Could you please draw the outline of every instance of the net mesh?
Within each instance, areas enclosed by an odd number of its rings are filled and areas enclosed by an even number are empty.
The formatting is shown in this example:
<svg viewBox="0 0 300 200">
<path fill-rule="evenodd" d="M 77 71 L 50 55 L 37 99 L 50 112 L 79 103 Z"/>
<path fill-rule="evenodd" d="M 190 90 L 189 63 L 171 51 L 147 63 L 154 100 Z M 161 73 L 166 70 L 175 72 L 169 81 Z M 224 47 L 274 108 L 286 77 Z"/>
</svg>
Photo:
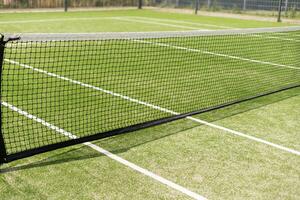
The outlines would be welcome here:
<svg viewBox="0 0 300 200">
<path fill-rule="evenodd" d="M 101 135 L 111 131 L 187 113 L 203 110 L 238 101 L 262 94 L 300 85 L 300 27 L 286 28 L 214 31 L 206 31 L 150 33 L 75 34 L 27 34 L 21 35 L 21 40 L 7 43 L 4 53 L 1 87 L 2 99 L 2 130 L 7 156 L 63 142 L 94 135 Z"/>
</svg>

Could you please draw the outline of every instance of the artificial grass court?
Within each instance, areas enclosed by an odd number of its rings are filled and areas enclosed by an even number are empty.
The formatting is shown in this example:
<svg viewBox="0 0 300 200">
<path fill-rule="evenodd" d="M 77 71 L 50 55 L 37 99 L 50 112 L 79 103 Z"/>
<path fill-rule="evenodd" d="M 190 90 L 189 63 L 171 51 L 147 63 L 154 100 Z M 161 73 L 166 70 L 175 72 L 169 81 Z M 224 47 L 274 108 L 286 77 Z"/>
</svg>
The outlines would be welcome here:
<svg viewBox="0 0 300 200">
<path fill-rule="evenodd" d="M 300 196 L 299 185 L 300 163 L 299 156 L 266 145 L 185 119 L 170 123 L 122 135 L 93 142 L 103 148 L 161 176 L 210 199 L 296 199 Z M 0 189 L 5 199 L 118 199 L 189 199 L 189 197 L 152 179 L 130 169 L 83 145 L 77 145 L 32 157 L 1 166 L 1 178 Z M 114 11 L 71 13 L 35 13 L 1 14 L 0 30 L 4 32 L 86 32 L 109 31 L 154 31 L 208 29 L 259 27 L 288 26 L 284 24 L 203 17 L 180 14 L 168 14 L 150 11 L 134 11 Z M 299 99 L 300 89 L 296 88 L 215 111 L 193 117 L 201 119 L 296 150 L 300 150 L 299 139 L 299 124 L 300 110 Z M 62 75 L 77 79 L 85 77 L 81 74 L 72 73 L 72 66 L 67 70 L 60 70 L 65 61 L 52 68 L 44 68 L 53 72 L 68 73 Z M 228 48 L 228 52 L 237 52 L 242 57 L 249 55 L 256 59 L 262 58 L 264 54 L 257 54 L 256 49 L 252 51 L 240 51 Z M 76 129 L 76 122 L 66 122 L 59 120 L 64 114 L 62 107 L 56 119 L 59 126 Z M 20 53 L 16 58 L 24 63 L 34 61 L 36 67 L 40 67 L 38 57 L 27 59 Z M 188 48 L 199 48 L 193 42 L 175 43 L 171 41 L 166 41 L 172 45 L 179 45 Z M 298 34 L 286 36 L 276 35 L 276 38 L 297 40 Z M 19 73 L 25 72 L 17 66 L 11 66 L 6 62 L 6 68 L 14 69 Z M 288 60 L 284 64 L 299 67 L 297 60 Z M 267 36 L 257 37 L 252 41 L 259 43 L 265 42 Z M 139 85 L 135 96 L 143 95 L 144 85 Z M 272 54 L 268 61 L 277 61 L 279 54 Z M 67 17 L 71 20 L 60 21 L 51 21 L 50 17 L 54 19 Z M 287 70 L 289 74 L 298 72 L 291 69 L 271 69 L 270 73 L 274 70 Z M 97 73 L 93 73 L 96 77 L 90 80 L 94 85 L 98 79 Z M 208 39 L 206 43 L 211 51 L 215 50 Z M 234 46 L 235 38 L 227 38 L 228 42 Z M 14 89 L 18 91 L 18 84 L 30 85 L 23 82 L 13 85 Z M 224 58 L 217 58 L 215 62 L 223 63 Z M 14 112 L 15 124 L 20 116 Z M 147 46 L 139 43 L 130 48 Z M 17 23 L 1 23 L 8 20 L 17 21 Z M 57 86 L 67 87 L 64 83 L 57 82 Z M 240 41 L 246 46 L 249 38 Z M 11 103 L 18 104 L 12 99 L 6 99 Z M 38 77 L 43 75 L 33 73 L 32 76 Z M 154 93 L 149 96 L 150 99 L 156 97 Z M 154 56 L 150 52 L 141 54 Z M 106 54 L 107 60 L 111 60 L 110 55 Z M 180 23 L 171 20 L 180 20 L 185 21 Z M 123 46 L 124 50 L 128 49 L 128 44 Z M 122 87 L 124 91 L 132 86 Z M 227 50 L 224 46 L 217 50 Z M 110 18 L 101 20 L 101 16 Z M 142 80 L 150 83 L 154 80 Z M 33 113 L 42 117 L 42 113 Z M 174 80 L 173 85 L 180 85 Z M 293 42 L 286 41 L 287 46 Z M 85 19 L 94 16 L 93 20 Z M 167 53 L 164 47 L 161 51 Z M 179 50 L 169 50 L 173 53 Z M 173 68 L 170 72 L 176 74 Z M 272 81 L 284 80 L 280 78 Z M 283 74 L 278 73 L 278 78 Z M 261 49 L 267 53 L 267 49 Z M 43 55 L 49 55 L 48 51 Z M 162 48 L 155 46 L 151 48 Z M 70 86 L 69 91 L 73 91 Z"/>
</svg>

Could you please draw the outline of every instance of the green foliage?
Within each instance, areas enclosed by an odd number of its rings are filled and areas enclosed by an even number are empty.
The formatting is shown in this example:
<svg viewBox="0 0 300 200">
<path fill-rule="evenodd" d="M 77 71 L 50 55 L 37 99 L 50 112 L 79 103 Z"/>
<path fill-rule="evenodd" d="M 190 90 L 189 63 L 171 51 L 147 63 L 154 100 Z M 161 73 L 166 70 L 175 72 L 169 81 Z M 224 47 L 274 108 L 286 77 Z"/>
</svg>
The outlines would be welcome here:
<svg viewBox="0 0 300 200">
<path fill-rule="evenodd" d="M 293 6 L 290 12 L 290 18 L 296 18 L 297 14 L 297 10 L 296 6 Z"/>
<path fill-rule="evenodd" d="M 292 7 L 285 12 L 284 13 L 284 17 L 289 18 L 297 18 L 299 13 L 297 9 L 296 5 L 293 5 Z"/>
<path fill-rule="evenodd" d="M 221 7 L 219 5 L 217 0 L 213 0 L 209 9 L 209 10 L 214 12 L 222 10 L 221 9 Z"/>
<path fill-rule="evenodd" d="M 240 14 L 242 14 L 242 9 L 238 6 L 235 4 L 234 3 L 233 9 L 233 13 Z"/>
<path fill-rule="evenodd" d="M 200 5 L 200 10 L 206 11 L 210 10 L 209 9 L 207 5 L 202 5 L 201 7 Z"/>
<path fill-rule="evenodd" d="M 28 8 L 29 6 L 29 1 L 27 0 L 21 0 L 19 3 L 21 4 L 19 6 L 22 8 Z"/>
</svg>

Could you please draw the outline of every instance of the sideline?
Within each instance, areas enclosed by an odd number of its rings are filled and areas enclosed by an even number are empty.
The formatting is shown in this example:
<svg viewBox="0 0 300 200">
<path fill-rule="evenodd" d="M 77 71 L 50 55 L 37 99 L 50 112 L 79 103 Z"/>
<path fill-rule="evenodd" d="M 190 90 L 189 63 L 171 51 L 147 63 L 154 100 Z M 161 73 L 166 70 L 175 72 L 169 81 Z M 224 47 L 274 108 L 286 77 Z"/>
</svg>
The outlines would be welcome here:
<svg viewBox="0 0 300 200">
<path fill-rule="evenodd" d="M 83 144 L 87 146 L 88 146 L 97 151 L 118 162 L 122 164 L 151 178 L 184 194 L 188 196 L 197 200 L 206 200 L 206 198 L 181 186 L 177 184 L 158 175 L 157 175 L 150 171 L 141 167 L 122 158 L 90 142 L 87 142 Z M 6 102 L 2 102 L 2 105 L 32 120 L 42 124 L 43 125 L 71 139 L 75 139 L 78 138 L 76 135 L 54 125 L 49 123 L 42 119 L 18 108 Z"/>
</svg>

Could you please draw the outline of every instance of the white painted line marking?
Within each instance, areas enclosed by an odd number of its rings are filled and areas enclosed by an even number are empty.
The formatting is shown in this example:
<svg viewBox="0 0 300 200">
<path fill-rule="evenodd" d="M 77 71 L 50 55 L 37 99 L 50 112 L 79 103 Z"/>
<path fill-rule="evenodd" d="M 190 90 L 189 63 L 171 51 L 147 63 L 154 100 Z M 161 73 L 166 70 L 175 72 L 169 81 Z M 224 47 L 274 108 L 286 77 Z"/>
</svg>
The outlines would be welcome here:
<svg viewBox="0 0 300 200">
<path fill-rule="evenodd" d="M 284 33 L 276 33 L 274 34 L 283 35 L 287 35 L 293 37 L 300 37 L 300 34 L 286 33 L 282 32 Z"/>
<path fill-rule="evenodd" d="M 153 173 L 154 172 L 149 171 L 130 162 L 107 151 L 101 148 L 100 147 L 90 143 L 85 143 L 88 145 L 92 148 L 104 154 L 112 159 L 113 159 L 133 169 L 162 183 L 170 187 L 187 195 L 188 196 L 198 200 L 205 200 L 206 198 L 181 186 L 162 177 Z"/>
<path fill-rule="evenodd" d="M 52 22 L 57 22 L 70 21 L 85 20 L 89 20 L 106 19 L 110 19 L 108 18 L 102 17 L 104 18 L 65 18 L 53 19 L 49 19 L 33 20 L 27 20 L 11 21 L 4 21 L 0 22 L 0 24 L 20 24 L 31 23 L 35 23 Z"/>
<path fill-rule="evenodd" d="M 167 22 L 180 23 L 193 25 L 200 26 L 214 27 L 218 28 L 231 29 L 237 29 L 237 28 L 226 26 L 224 26 L 209 24 L 200 23 L 177 20 L 161 19 L 146 17 L 121 16 L 118 16 L 114 17 L 92 17 L 68 18 L 52 19 L 30 20 L 8 21 L 6 21 L 0 22 L 0 24 L 17 24 L 34 23 L 53 22 L 74 21 L 79 21 L 86 20 L 84 21 L 104 20 L 102 19 L 109 20 L 116 20 L 133 22 L 144 23 L 159 25 L 164 26 L 175 27 L 179 28 L 197 30 L 201 30 L 205 31 L 207 29 L 202 29 L 198 27 L 192 26 L 194 27 L 188 26 L 178 25 L 167 23 L 161 23 L 163 22 Z M 291 38 L 286 38 L 271 36 L 267 36 L 259 35 L 251 34 L 253 35 L 249 35 L 249 37 L 253 36 L 266 38 L 271 39 L 276 39 L 280 40 L 291 41 L 300 42 L 300 40 L 293 39 Z"/>
<path fill-rule="evenodd" d="M 274 39 L 286 41 L 299 42 L 300 42 L 300 40 L 293 39 L 289 38 L 285 38 L 272 36 L 267 36 L 263 35 L 251 34 L 253 35 L 248 35 L 254 37 L 259 37 L 271 39 Z"/>
<path fill-rule="evenodd" d="M 192 198 L 198 200 L 206 200 L 206 198 L 181 186 L 154 173 L 137 165 L 126 160 L 96 145 L 89 142 L 87 142 L 83 144 L 93 149 L 120 163 L 132 169 L 153 179 L 159 182 Z M 76 135 L 47 122 L 44 120 L 40 118 L 18 108 L 6 102 L 2 102 L 2 105 L 22 115 L 39 123 L 40 123 L 48 128 L 57 132 L 72 139 L 74 139 L 78 138 Z"/>
<path fill-rule="evenodd" d="M 152 21 L 146 20 L 148 21 L 143 20 L 133 19 L 124 17 L 120 18 L 122 17 L 113 17 L 114 19 L 123 21 L 134 22 L 146 24 L 151 24 L 163 26 L 173 27 L 186 29 L 199 30 L 205 30 L 203 29 L 202 29 L 194 27 L 179 25 L 172 24 L 159 22 Z"/>
<path fill-rule="evenodd" d="M 133 41 L 141 43 L 150 44 L 158 46 L 174 48 L 174 49 L 178 49 L 192 52 L 196 52 L 204 54 L 212 55 L 216 56 L 229 58 L 239 60 L 256 63 L 270 65 L 278 67 L 281 67 L 295 69 L 300 70 L 300 68 L 292 66 L 280 64 L 269 62 L 257 60 L 251 59 L 235 56 L 224 54 L 207 51 L 203 50 L 188 48 L 186 47 L 176 46 L 164 43 L 153 42 L 142 40 L 130 40 Z"/>
<path fill-rule="evenodd" d="M 290 148 L 285 147 L 281 145 L 276 144 L 262 139 L 249 135 L 245 134 L 241 132 L 230 129 L 214 124 L 207 122 L 196 118 L 190 117 L 188 117 L 186 118 L 194 121 L 208 126 L 214 128 L 228 132 L 238 136 L 246 138 L 250 140 L 256 141 L 256 142 L 265 144 L 281 150 L 294 154 L 300 156 L 300 151 L 295 150 Z"/>
<path fill-rule="evenodd" d="M 45 74 L 49 76 L 64 80 L 78 85 L 100 91 L 104 93 L 118 97 L 135 103 L 139 104 L 158 110 L 169 113 L 172 111 L 165 109 L 159 107 L 142 101 L 117 93 L 98 87 L 88 84 L 75 80 L 62 76 L 43 70 L 36 68 L 35 68 L 31 66 L 7 59 L 4 59 L 4 61 L 15 65 L 18 65 L 25 68 L 30 69 L 37 72 Z M 176 115 L 178 115 L 174 112 L 170 114 Z"/>
<path fill-rule="evenodd" d="M 105 19 L 106 20 L 115 20 L 114 17 L 77 17 L 79 18 L 75 17 L 77 18 L 68 18 L 50 19 L 46 19 L 28 20 L 24 20 L 12 21 L 14 20 L 8 21 L 4 21 L 0 22 L 0 24 L 18 24 L 35 23 L 52 22 L 56 22 L 73 21 L 80 21 L 84 20 L 88 21 L 101 20 Z"/>
<path fill-rule="evenodd" d="M 22 64 L 18 62 L 9 60 L 8 59 L 4 59 L 4 61 L 30 69 L 39 72 L 68 81 L 77 84 L 90 88 L 98 90 L 111 95 L 116 96 L 129 101 L 149 107 L 164 112 L 169 113 L 173 115 L 179 115 L 180 113 L 173 111 L 169 109 L 158 106 L 136 99 L 117 93 L 107 90 L 94 86 L 77 81 L 52 73 L 48 72 L 44 70 L 38 69 L 28 65 Z M 187 119 L 189 119 L 204 125 L 218 129 L 236 135 L 240 136 L 259 143 L 265 144 L 278 149 L 294 154 L 299 156 L 300 152 L 268 141 L 252 136 L 233 130 L 204 121 L 196 118 L 191 117 L 187 117 Z"/>
<path fill-rule="evenodd" d="M 145 23 L 158 25 L 163 26 L 174 27 L 188 29 L 199 30 L 199 28 L 191 27 L 190 26 L 178 25 L 171 24 L 158 22 L 149 21 L 145 21 L 134 19 L 130 19 L 125 16 L 119 16 L 121 17 L 115 16 L 117 17 L 91 17 L 87 18 L 81 17 L 83 18 L 69 18 L 51 19 L 32 20 L 26 20 L 12 21 L 8 21 L 0 22 L 0 24 L 19 24 L 34 23 L 53 22 L 75 21 L 80 21 L 84 20 L 86 21 L 103 20 L 101 19 L 110 20 L 115 20 L 131 22 Z"/>
<path fill-rule="evenodd" d="M 126 18 L 131 18 L 143 20 L 146 23 L 150 21 L 170 22 L 174 23 L 178 23 L 194 25 L 199 26 L 207 26 L 219 28 L 230 29 L 240 29 L 240 28 L 225 26 L 216 25 L 208 24 L 198 23 L 185 21 L 179 20 L 178 20 L 160 19 L 147 17 L 128 17 Z M 300 42 L 300 40 L 293 39 L 289 38 L 285 38 L 272 36 L 268 36 L 255 34 L 250 34 L 252 35 L 246 35 L 249 37 L 260 37 L 270 39 L 275 39 L 279 40 L 288 41 Z M 196 30 L 200 28 L 194 27 L 195 31 Z"/>
<path fill-rule="evenodd" d="M 128 18 L 132 18 L 144 20 L 148 20 L 164 22 L 165 22 L 182 23 L 187 24 L 199 26 L 203 26 L 219 28 L 229 29 L 233 29 L 234 27 L 223 26 L 219 25 L 210 24 L 194 22 L 187 21 L 181 20 L 175 20 L 159 18 L 143 17 L 129 16 L 131 17 L 125 17 Z M 194 28 L 196 28 L 195 26 Z"/>
</svg>

